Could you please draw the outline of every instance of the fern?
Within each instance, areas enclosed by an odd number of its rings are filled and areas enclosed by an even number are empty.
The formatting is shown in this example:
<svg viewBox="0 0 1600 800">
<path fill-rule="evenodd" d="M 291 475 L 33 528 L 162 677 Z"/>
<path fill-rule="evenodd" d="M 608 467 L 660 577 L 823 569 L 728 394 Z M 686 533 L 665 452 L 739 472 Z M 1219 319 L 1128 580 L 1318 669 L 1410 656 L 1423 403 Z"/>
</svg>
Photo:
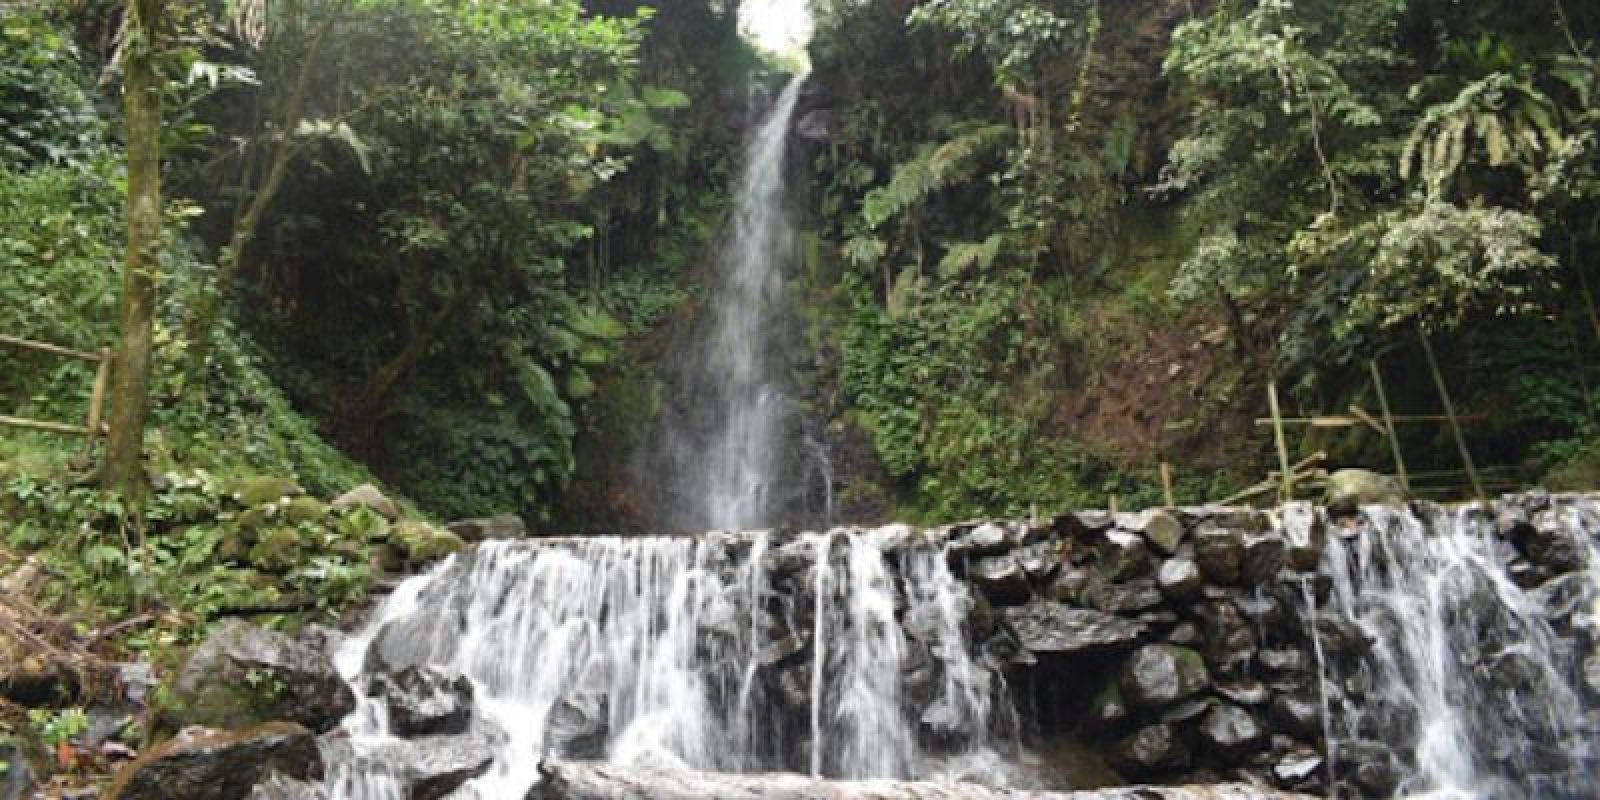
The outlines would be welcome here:
<svg viewBox="0 0 1600 800">
<path fill-rule="evenodd" d="M 1420 176 L 1431 198 L 1441 198 L 1468 160 L 1469 142 L 1481 145 L 1485 161 L 1490 167 L 1518 166 L 1529 175 L 1536 173 L 1548 153 L 1560 149 L 1565 139 L 1557 120 L 1556 106 L 1549 97 L 1527 81 L 1503 73 L 1495 73 L 1466 85 L 1452 100 L 1428 108 L 1403 145 L 1399 165 L 1401 178 L 1407 180 Z"/>
<path fill-rule="evenodd" d="M 874 265 L 885 256 L 887 249 L 885 243 L 881 240 L 872 236 L 860 235 L 846 241 L 842 249 L 842 256 L 852 265 L 858 267 L 868 267 Z"/>
<path fill-rule="evenodd" d="M 896 167 L 888 184 L 868 192 L 863 201 L 862 216 L 868 227 L 875 230 L 894 217 L 923 202 L 929 195 L 970 178 L 970 170 L 974 162 L 1009 137 L 1011 130 L 1007 125 L 983 125 L 975 127 L 967 127 L 949 140 L 937 146 L 924 146 L 914 158 Z"/>
<path fill-rule="evenodd" d="M 987 269 L 996 261 L 1004 241 L 1003 234 L 993 234 L 981 242 L 963 242 L 952 244 L 938 265 L 938 271 L 941 277 L 954 277 L 972 268 Z"/>
</svg>

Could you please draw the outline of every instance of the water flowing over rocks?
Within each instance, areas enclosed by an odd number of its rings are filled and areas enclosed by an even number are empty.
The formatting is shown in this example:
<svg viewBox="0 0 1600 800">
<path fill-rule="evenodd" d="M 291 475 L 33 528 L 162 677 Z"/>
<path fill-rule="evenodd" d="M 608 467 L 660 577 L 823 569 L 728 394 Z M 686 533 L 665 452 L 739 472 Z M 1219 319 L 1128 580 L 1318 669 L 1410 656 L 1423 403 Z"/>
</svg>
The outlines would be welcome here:
<svg viewBox="0 0 1600 800">
<path fill-rule="evenodd" d="M 636 797 L 657 800 L 845 800 L 1305 800 L 1307 796 L 1242 785 L 1178 787 L 1148 787 L 1056 792 L 994 789 L 973 784 L 894 782 L 888 781 L 826 782 L 792 774 L 730 775 L 619 767 L 608 765 L 554 763 L 541 768 L 546 780 L 529 792 L 524 800 L 631 800 Z"/>
<path fill-rule="evenodd" d="M 398 587 L 361 630 L 336 643 L 335 662 L 357 698 L 356 710 L 322 741 L 328 776 L 309 797 L 331 800 L 516 800 L 525 797 L 1274 797 L 1273 790 L 1365 798 L 1441 791 L 1472 800 L 1593 797 L 1597 787 L 1596 574 L 1593 570 L 1600 506 L 1593 498 L 1534 494 L 1507 497 L 1493 508 L 1371 507 L 1337 514 L 1299 503 L 1272 514 L 1240 509 L 1174 509 L 1161 516 L 1082 512 L 1038 521 L 973 523 L 922 530 L 906 526 L 644 538 L 562 538 L 483 542 Z M 1114 783 L 1212 787 L 1148 795 L 1042 793 Z M 1513 578 L 1520 564 L 1544 577 L 1527 587 Z M 1176 537 L 1155 519 L 1177 521 Z"/>
</svg>

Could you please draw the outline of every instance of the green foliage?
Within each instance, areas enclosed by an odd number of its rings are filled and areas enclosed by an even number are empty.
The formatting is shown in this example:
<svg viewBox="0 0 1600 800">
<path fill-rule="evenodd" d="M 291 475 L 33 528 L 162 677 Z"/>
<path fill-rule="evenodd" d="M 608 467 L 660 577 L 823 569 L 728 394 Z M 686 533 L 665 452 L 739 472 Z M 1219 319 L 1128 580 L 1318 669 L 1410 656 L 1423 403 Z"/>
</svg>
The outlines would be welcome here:
<svg viewBox="0 0 1600 800">
<path fill-rule="evenodd" d="M 89 88 L 91 78 L 69 33 L 40 8 L 26 7 L 0 16 L 0 163 L 24 167 L 35 164 L 61 164 L 82 161 L 101 149 L 105 127 L 96 112 Z"/>
<path fill-rule="evenodd" d="M 936 146 L 926 146 L 912 159 L 897 166 L 889 183 L 866 194 L 862 204 L 862 220 L 869 229 L 876 229 L 891 219 L 922 203 L 932 194 L 974 176 L 976 159 L 992 150 L 1009 136 L 1011 130 L 1003 125 L 966 124 L 953 126 L 950 139 Z"/>
</svg>

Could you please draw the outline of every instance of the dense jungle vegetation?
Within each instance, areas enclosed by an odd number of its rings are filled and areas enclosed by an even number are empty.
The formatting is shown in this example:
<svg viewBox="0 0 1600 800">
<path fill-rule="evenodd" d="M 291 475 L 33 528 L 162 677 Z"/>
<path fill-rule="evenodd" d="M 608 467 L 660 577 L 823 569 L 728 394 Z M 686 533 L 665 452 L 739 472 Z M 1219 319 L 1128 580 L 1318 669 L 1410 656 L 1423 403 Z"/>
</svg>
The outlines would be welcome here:
<svg viewBox="0 0 1600 800">
<path fill-rule="evenodd" d="M 182 639 L 229 607 L 338 606 L 366 587 L 384 523 L 365 513 L 331 513 L 320 500 L 372 480 L 392 489 L 409 515 L 440 520 L 514 510 L 538 530 L 650 530 L 626 464 L 657 410 L 672 335 L 697 315 L 737 164 L 752 82 L 774 84 L 798 60 L 760 52 L 740 37 L 738 0 L 475 2 L 448 0 L 13 0 L 0 8 L 0 333 L 85 351 L 128 346 L 123 280 L 151 298 L 148 386 L 114 383 L 112 417 L 149 407 L 131 470 L 100 489 L 100 455 L 61 435 L 0 427 L 0 499 L 6 560 L 36 551 L 49 567 L 52 601 L 106 618 L 153 607 L 160 624 L 127 640 L 136 649 Z M 1157 463 L 1173 464 L 1180 501 L 1216 500 L 1256 481 L 1278 462 L 1263 417 L 1270 380 L 1293 416 L 1378 408 L 1368 361 L 1378 360 L 1396 413 L 1440 413 L 1422 342 L 1431 343 L 1478 459 L 1505 482 L 1591 487 L 1600 471 L 1595 395 L 1600 271 L 1600 6 L 1568 0 L 1120 0 L 819 0 L 793 172 L 805 267 L 791 278 L 806 333 L 793 381 L 837 454 L 843 516 L 927 519 L 1160 500 Z M 0 352 L 0 413 L 70 423 L 87 414 L 94 365 L 8 348 Z M 1363 429 L 1294 429 L 1292 457 L 1326 449 L 1332 464 L 1388 468 L 1388 444 Z M 1456 469 L 1457 451 L 1444 425 L 1413 425 L 1401 439 L 1415 471 Z M 410 531 L 401 559 L 439 544 L 433 533 Z"/>
</svg>

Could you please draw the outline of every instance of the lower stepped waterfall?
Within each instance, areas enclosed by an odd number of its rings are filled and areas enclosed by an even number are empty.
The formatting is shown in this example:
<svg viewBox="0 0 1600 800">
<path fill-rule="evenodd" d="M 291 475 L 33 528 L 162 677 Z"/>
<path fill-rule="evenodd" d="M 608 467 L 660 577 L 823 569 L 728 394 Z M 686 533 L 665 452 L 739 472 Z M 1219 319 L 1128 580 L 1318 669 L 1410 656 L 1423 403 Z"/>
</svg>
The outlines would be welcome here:
<svg viewBox="0 0 1600 800">
<path fill-rule="evenodd" d="M 1012 798 L 1078 797 L 1054 791 L 1121 783 L 1222 785 L 1140 798 L 1275 797 L 1279 789 L 1332 797 L 1585 798 L 1600 797 L 1599 502 L 1590 496 L 1510 495 L 1490 507 L 1371 507 L 1334 513 L 1303 503 L 1268 512 L 1211 507 L 1130 513 L 1081 512 L 1038 521 L 799 532 L 710 533 L 700 537 L 580 538 L 487 542 L 403 583 L 335 653 L 336 665 L 361 699 L 358 710 L 322 742 L 328 772 L 318 795 L 343 800 L 677 797 Z"/>
</svg>

